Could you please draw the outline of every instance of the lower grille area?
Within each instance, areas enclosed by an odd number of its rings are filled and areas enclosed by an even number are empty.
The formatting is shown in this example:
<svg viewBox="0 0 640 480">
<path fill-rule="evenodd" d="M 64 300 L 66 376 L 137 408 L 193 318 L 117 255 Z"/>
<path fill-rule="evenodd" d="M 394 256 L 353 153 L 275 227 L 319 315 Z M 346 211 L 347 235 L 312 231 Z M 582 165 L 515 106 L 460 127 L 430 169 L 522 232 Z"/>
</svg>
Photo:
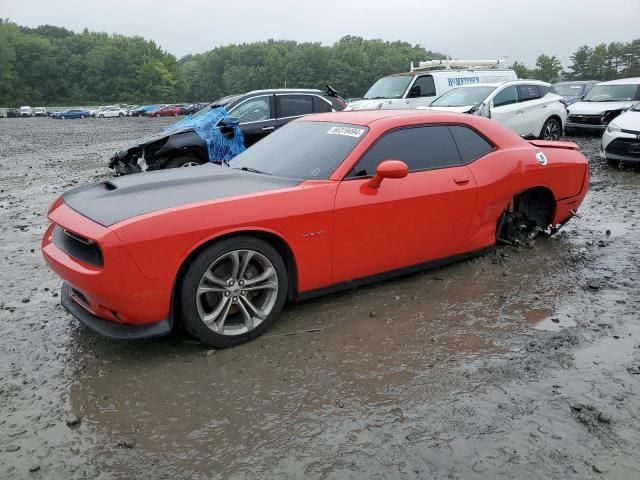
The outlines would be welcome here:
<svg viewBox="0 0 640 480">
<path fill-rule="evenodd" d="M 623 138 L 618 139 L 614 140 L 607 146 L 606 151 L 607 153 L 637 158 L 640 159 L 640 140 L 635 139 Z"/>
<path fill-rule="evenodd" d="M 600 126 L 604 125 L 602 122 L 602 115 L 568 115 L 567 121 L 571 123 L 589 125 Z"/>
</svg>

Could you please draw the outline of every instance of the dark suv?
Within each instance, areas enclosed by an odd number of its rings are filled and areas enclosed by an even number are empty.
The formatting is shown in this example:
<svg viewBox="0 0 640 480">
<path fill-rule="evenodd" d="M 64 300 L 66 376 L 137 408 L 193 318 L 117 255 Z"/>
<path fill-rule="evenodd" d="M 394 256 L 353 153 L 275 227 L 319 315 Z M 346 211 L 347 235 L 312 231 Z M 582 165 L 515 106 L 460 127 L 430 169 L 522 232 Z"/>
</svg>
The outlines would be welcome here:
<svg viewBox="0 0 640 480">
<path fill-rule="evenodd" d="M 240 128 L 244 136 L 245 147 L 249 147 L 276 129 L 294 119 L 309 114 L 343 110 L 347 106 L 345 102 L 329 84 L 326 92 L 314 89 L 277 89 L 252 91 L 243 95 L 233 95 L 225 97 L 203 108 L 194 114 L 193 118 L 203 115 L 215 108 L 224 107 L 231 117 L 238 120 Z M 205 163 L 210 161 L 206 144 L 202 138 L 191 128 L 176 128 L 162 133 L 154 137 L 144 139 L 117 152 L 110 160 L 109 167 L 121 174 L 134 173 L 147 170 L 182 167 Z"/>
</svg>

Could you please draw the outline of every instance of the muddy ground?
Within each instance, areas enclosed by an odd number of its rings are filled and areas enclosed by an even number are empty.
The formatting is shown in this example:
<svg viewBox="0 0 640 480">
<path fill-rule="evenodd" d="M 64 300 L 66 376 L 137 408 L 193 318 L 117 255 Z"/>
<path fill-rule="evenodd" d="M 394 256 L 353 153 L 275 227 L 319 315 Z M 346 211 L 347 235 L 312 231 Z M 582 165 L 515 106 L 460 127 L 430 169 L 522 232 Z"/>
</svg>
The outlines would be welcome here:
<svg viewBox="0 0 640 480">
<path fill-rule="evenodd" d="M 611 168 L 597 158 L 597 138 L 575 138 L 591 161 L 591 190 L 579 214 L 555 238 L 539 238 L 531 248 L 499 247 L 482 258 L 290 306 L 266 336 L 234 349 L 215 351 L 180 333 L 155 341 L 120 343 L 99 337 L 79 325 L 59 305 L 60 280 L 44 265 L 39 249 L 49 203 L 68 187 L 107 177 L 106 158 L 125 142 L 154 132 L 173 120 L 120 118 L 64 121 L 37 119 L 0 119 L 0 279 L 0 478 L 97 479 L 313 478 L 528 479 L 640 479 L 640 228 L 640 172 Z"/>
</svg>

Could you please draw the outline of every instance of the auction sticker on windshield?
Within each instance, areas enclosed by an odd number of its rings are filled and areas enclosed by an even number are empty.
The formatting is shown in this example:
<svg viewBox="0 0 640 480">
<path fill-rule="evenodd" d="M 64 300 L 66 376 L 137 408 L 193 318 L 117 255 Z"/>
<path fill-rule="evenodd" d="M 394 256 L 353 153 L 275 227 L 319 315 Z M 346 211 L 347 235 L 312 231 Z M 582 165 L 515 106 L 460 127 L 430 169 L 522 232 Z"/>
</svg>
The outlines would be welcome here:
<svg viewBox="0 0 640 480">
<path fill-rule="evenodd" d="M 362 129 L 353 127 L 344 127 L 334 126 L 327 131 L 327 134 L 336 135 L 350 136 L 356 138 L 360 138 L 365 131 L 366 130 Z"/>
</svg>

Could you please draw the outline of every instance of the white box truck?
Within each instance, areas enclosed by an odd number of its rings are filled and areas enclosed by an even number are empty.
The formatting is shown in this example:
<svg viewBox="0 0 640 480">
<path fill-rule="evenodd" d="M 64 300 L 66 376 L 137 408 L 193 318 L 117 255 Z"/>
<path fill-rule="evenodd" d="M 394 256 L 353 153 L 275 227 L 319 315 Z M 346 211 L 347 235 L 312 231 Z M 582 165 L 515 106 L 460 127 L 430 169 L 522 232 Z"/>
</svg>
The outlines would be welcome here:
<svg viewBox="0 0 640 480">
<path fill-rule="evenodd" d="M 479 83 L 496 83 L 518 79 L 515 71 L 507 69 L 503 60 L 432 60 L 421 62 L 416 68 L 412 62 L 409 72 L 395 74 L 383 77 L 376 81 L 366 93 L 362 99 L 350 102 L 345 110 L 394 109 L 410 109 L 428 105 L 437 97 L 451 89 L 464 85 Z"/>
</svg>

